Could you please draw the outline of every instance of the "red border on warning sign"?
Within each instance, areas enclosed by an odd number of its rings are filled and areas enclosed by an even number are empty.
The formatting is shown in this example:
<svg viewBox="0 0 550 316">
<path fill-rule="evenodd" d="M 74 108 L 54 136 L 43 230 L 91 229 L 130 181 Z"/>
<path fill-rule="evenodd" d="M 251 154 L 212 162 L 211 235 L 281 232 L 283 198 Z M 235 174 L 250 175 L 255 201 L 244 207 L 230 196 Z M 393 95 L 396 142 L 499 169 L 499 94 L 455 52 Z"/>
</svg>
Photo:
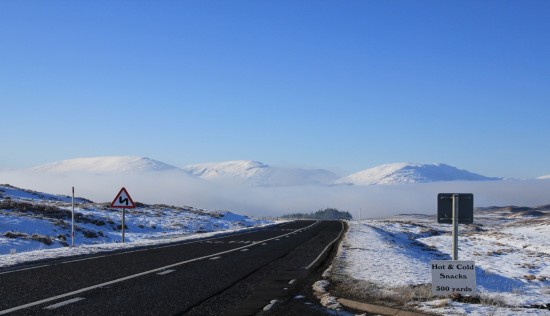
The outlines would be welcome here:
<svg viewBox="0 0 550 316">
<path fill-rule="evenodd" d="M 135 204 L 132 199 L 131 197 L 125 188 L 123 186 L 117 195 L 112 202 L 110 207 L 113 208 L 135 208 Z M 117 201 L 124 191 L 129 200 L 130 204 L 126 206 L 119 205 L 115 205 L 115 201 L 116 203 Z"/>
</svg>

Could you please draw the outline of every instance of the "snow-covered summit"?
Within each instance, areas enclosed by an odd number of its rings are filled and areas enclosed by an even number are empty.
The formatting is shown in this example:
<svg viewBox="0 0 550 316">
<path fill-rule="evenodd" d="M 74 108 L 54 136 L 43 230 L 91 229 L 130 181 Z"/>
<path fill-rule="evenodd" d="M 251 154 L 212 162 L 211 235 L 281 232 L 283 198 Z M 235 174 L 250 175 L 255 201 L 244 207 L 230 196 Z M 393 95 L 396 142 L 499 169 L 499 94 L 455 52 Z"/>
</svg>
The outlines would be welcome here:
<svg viewBox="0 0 550 316">
<path fill-rule="evenodd" d="M 105 173 L 138 173 L 159 171 L 174 170 L 178 169 L 178 168 L 153 159 L 143 157 L 131 156 L 105 156 L 101 157 L 79 158 L 60 161 L 31 168 L 30 171 L 37 172 L 76 172 Z"/>
<path fill-rule="evenodd" d="M 235 183 L 244 184 L 250 186 L 285 186 L 308 185 L 326 185 L 335 181 L 338 177 L 333 173 L 329 171 L 321 169 L 310 169 L 294 168 L 274 167 L 260 162 L 247 160 L 239 160 L 216 163 L 205 163 L 186 166 L 183 169 L 193 175 L 209 181 L 225 183 Z"/>
<path fill-rule="evenodd" d="M 422 183 L 442 181 L 475 181 L 500 180 L 500 178 L 495 178 L 487 177 L 464 170 L 459 169 L 442 163 L 426 164 L 404 163 L 394 163 L 392 164 L 385 164 L 358 172 L 338 180 L 337 183 L 344 184 L 366 185 L 377 184 L 399 184 Z"/>
<path fill-rule="evenodd" d="M 215 180 L 224 177 L 240 178 L 244 179 L 252 177 L 262 169 L 269 168 L 269 166 L 260 162 L 248 160 L 238 160 L 236 161 L 231 161 L 215 163 L 203 163 L 190 165 L 183 168 L 183 169 L 191 174 L 207 180 Z"/>
<path fill-rule="evenodd" d="M 547 175 L 539 177 L 536 179 L 546 180 L 550 180 L 550 175 Z"/>
</svg>

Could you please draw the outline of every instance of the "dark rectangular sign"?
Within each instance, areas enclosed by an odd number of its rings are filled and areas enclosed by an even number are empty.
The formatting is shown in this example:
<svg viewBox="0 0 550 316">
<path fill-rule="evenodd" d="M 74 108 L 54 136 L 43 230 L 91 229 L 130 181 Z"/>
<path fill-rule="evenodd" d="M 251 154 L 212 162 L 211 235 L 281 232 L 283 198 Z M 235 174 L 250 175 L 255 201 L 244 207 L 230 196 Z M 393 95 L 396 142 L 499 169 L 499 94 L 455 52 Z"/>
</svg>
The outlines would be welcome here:
<svg viewBox="0 0 550 316">
<path fill-rule="evenodd" d="M 437 217 L 438 223 L 451 224 L 453 223 L 453 195 L 456 195 L 458 200 L 458 223 L 463 224 L 469 224 L 473 223 L 473 208 L 474 203 L 473 194 L 469 193 L 439 193 L 437 198 L 438 200 L 438 212 Z"/>
</svg>

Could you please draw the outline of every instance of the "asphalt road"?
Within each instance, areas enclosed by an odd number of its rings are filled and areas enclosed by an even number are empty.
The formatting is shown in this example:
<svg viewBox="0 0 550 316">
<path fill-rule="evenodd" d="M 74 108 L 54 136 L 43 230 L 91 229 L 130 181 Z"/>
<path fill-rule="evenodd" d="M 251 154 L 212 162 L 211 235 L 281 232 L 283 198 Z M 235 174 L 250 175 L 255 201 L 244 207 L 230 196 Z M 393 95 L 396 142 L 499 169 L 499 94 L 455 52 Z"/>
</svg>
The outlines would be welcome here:
<svg viewBox="0 0 550 316">
<path fill-rule="evenodd" d="M 0 314 L 29 315 L 200 315 L 252 315 L 261 311 L 274 300 L 283 301 L 293 294 L 292 289 L 300 284 L 316 266 L 320 265 L 330 249 L 329 245 L 335 241 L 344 229 L 344 224 L 337 221 L 299 221 L 281 224 L 258 230 L 138 250 L 51 261 L 31 266 L 23 266 L 13 270 L 0 270 Z"/>
</svg>

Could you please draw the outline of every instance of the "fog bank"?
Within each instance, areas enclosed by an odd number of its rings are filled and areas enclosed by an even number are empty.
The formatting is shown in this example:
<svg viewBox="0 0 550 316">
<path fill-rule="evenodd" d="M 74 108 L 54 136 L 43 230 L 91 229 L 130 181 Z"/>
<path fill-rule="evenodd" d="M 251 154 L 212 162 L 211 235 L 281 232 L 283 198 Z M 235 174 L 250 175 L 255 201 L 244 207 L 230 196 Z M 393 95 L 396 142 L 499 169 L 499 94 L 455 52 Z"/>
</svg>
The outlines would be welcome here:
<svg viewBox="0 0 550 316">
<path fill-rule="evenodd" d="M 342 211 L 348 211 L 357 219 L 360 208 L 364 217 L 380 217 L 404 213 L 436 214 L 436 198 L 438 193 L 473 193 L 475 207 L 512 205 L 527 206 L 535 206 L 550 203 L 550 180 L 516 180 L 476 182 L 472 181 L 450 182 L 440 182 L 425 184 L 362 186 L 341 185 L 337 186 L 252 187 L 245 187 L 241 185 L 213 184 L 180 172 L 156 172 L 128 175 L 123 174 L 57 173 L 17 172 L 0 172 L 0 183 L 48 193 L 70 195 L 73 185 L 77 196 L 87 198 L 97 202 L 111 202 L 122 186 L 126 187 L 133 200 L 149 204 L 165 204 L 179 206 L 192 206 L 197 208 L 226 210 L 246 215 L 257 216 L 278 216 L 292 212 L 310 212 L 329 207 L 337 208 Z"/>
</svg>

